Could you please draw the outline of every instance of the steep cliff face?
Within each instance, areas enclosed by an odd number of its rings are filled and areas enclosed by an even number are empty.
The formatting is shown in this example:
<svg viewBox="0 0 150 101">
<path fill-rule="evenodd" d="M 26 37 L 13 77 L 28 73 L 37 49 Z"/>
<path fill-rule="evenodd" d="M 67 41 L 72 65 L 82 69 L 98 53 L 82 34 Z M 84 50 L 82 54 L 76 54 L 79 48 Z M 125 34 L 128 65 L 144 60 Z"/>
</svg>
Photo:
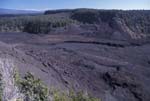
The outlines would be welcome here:
<svg viewBox="0 0 150 101">
<path fill-rule="evenodd" d="M 83 23 L 86 24 L 92 24 L 98 27 L 97 33 L 100 34 L 110 34 L 107 36 L 111 37 L 110 36 L 117 32 L 121 34 L 124 38 L 128 38 L 124 36 L 129 36 L 133 39 L 138 39 L 143 38 L 149 36 L 150 30 L 150 23 L 149 25 L 150 19 L 150 11 L 131 11 L 107 10 L 102 10 L 84 9 L 78 9 L 80 10 L 76 10 L 71 13 L 71 18 L 78 21 Z"/>
</svg>

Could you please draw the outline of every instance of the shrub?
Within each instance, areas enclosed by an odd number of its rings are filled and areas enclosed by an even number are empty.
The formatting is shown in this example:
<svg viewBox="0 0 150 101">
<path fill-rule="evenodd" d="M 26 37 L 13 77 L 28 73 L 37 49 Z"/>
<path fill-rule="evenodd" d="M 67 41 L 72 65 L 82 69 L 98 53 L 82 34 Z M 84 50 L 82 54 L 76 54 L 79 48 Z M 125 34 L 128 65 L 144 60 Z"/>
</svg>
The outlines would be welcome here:
<svg viewBox="0 0 150 101">
<path fill-rule="evenodd" d="M 69 94 L 56 90 L 48 90 L 48 88 L 42 83 L 40 79 L 36 79 L 32 74 L 28 72 L 24 77 L 24 78 L 21 79 L 19 76 L 18 72 L 16 72 L 14 76 L 15 80 L 15 81 L 21 92 L 22 93 L 23 93 L 25 97 L 24 101 L 48 101 L 48 96 L 50 96 L 50 93 L 53 99 L 53 101 L 100 101 L 100 99 L 95 98 L 88 95 L 84 95 L 82 92 L 74 93 L 74 91 L 70 91 Z"/>
<path fill-rule="evenodd" d="M 58 92 L 60 91 L 54 91 L 53 94 L 53 101 L 100 101 L 100 99 L 92 97 L 88 95 L 85 95 L 81 92 L 75 93 L 72 91 L 69 92 L 69 94 L 63 93 Z"/>
<path fill-rule="evenodd" d="M 40 79 L 36 79 L 32 74 L 28 72 L 23 79 L 19 79 L 17 78 L 19 77 L 15 76 L 16 79 L 14 80 L 18 80 L 16 82 L 22 94 L 23 93 L 25 95 L 25 99 L 23 100 L 28 101 L 48 101 L 48 94 L 49 96 L 48 92 L 49 92 L 47 87 L 42 83 Z"/>
</svg>

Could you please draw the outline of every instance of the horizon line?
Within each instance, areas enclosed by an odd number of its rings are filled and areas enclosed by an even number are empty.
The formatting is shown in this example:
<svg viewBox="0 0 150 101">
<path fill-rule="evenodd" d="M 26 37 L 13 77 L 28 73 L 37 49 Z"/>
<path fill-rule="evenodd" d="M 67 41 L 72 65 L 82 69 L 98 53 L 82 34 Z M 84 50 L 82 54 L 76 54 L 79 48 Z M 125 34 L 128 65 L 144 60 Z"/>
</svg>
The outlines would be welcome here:
<svg viewBox="0 0 150 101">
<path fill-rule="evenodd" d="M 19 10 L 30 11 L 41 11 L 54 10 L 68 10 L 81 9 L 90 9 L 103 10 L 125 10 L 123 11 L 132 10 L 150 10 L 150 9 L 139 8 L 137 9 L 126 9 L 112 8 L 114 9 L 108 8 L 103 8 L 105 9 L 101 8 L 92 8 L 88 7 L 90 8 L 61 8 L 63 9 L 59 8 L 55 9 L 50 8 L 40 9 L 22 9 L 8 8 L 0 8 L 1 9 L 15 10 Z"/>
</svg>

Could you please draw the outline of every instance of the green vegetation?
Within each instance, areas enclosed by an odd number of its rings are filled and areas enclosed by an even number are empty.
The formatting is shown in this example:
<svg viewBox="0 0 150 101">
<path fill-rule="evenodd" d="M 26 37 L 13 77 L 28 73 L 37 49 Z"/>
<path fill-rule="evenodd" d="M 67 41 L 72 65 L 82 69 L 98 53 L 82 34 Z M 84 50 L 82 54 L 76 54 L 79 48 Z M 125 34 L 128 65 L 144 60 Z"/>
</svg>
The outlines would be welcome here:
<svg viewBox="0 0 150 101">
<path fill-rule="evenodd" d="M 133 10 L 129 11 L 115 10 L 103 10 L 87 9 L 76 9 L 78 10 L 74 10 L 71 16 L 71 18 L 78 21 L 83 23 L 94 24 L 105 24 L 103 23 L 107 24 L 114 29 L 116 29 L 116 27 L 115 22 L 119 20 L 120 21 L 125 25 L 132 31 L 137 33 L 141 33 L 148 34 L 150 33 L 150 11 L 148 10 Z"/>
<path fill-rule="evenodd" d="M 52 90 L 54 89 L 49 90 L 48 87 L 43 84 L 40 79 L 37 79 L 33 76 L 34 75 L 28 72 L 24 77 L 25 78 L 20 78 L 18 72 L 15 72 L 14 78 L 17 86 L 19 87 L 21 93 L 25 95 L 25 97 L 24 101 L 48 101 L 48 97 L 51 96 L 52 96 L 53 101 L 100 101 L 99 99 L 92 97 L 88 95 L 84 95 L 82 92 L 76 93 L 73 92 L 75 91 L 70 91 L 69 94 L 61 92 L 62 91 L 56 90 Z"/>
<path fill-rule="evenodd" d="M 85 23 L 91 24 L 98 23 L 99 23 L 99 18 L 100 20 L 98 10 L 88 9 L 78 9 L 74 11 L 73 12 L 71 16 L 71 18 L 80 22 Z"/>
<path fill-rule="evenodd" d="M 114 29 L 121 30 L 116 28 L 116 21 L 122 22 L 121 23 L 122 25 L 126 25 L 130 30 L 134 32 L 139 33 L 149 34 L 150 32 L 150 23 L 149 25 L 150 19 L 150 15 L 149 10 L 133 10 L 129 11 L 115 10 L 105 10 L 87 9 L 77 9 L 73 10 L 61 10 L 47 11 L 46 10 L 45 15 L 37 15 L 31 16 L 27 15 L 6 17 L 5 16 L 1 16 L 0 19 L 0 32 L 20 32 L 39 33 L 47 33 L 60 27 L 64 27 L 69 25 L 70 24 L 75 23 L 92 24 L 96 24 L 101 25 L 105 24 Z"/>
<path fill-rule="evenodd" d="M 47 33 L 56 28 L 60 27 L 64 27 L 72 23 L 75 23 L 75 21 L 71 19 L 67 18 L 55 17 L 47 15 L 38 15 L 34 16 L 24 16 L 8 17 L 0 17 L 0 32 L 21 32 L 36 33 L 34 34 L 41 33 Z"/>
<path fill-rule="evenodd" d="M 133 10 L 134 11 L 129 11 L 119 12 L 118 16 L 122 19 L 123 19 L 123 20 L 125 23 L 129 28 L 130 29 L 134 32 L 148 34 L 150 34 L 150 11 L 148 10 L 143 10 L 139 11 Z"/>
<path fill-rule="evenodd" d="M 48 101 L 49 91 L 47 87 L 42 83 L 40 79 L 36 79 L 31 73 L 27 73 L 24 77 L 23 79 L 19 78 L 18 74 L 15 74 L 14 78 L 15 78 L 17 86 L 19 87 L 21 93 L 25 95 L 25 99 L 23 100 L 28 101 Z"/>
<path fill-rule="evenodd" d="M 90 95 L 85 95 L 81 92 L 79 92 L 76 94 L 71 91 L 70 91 L 68 95 L 65 93 L 60 93 L 56 91 L 55 90 L 53 97 L 54 95 L 54 101 L 99 101 L 101 100 L 93 97 L 88 96 Z"/>
</svg>

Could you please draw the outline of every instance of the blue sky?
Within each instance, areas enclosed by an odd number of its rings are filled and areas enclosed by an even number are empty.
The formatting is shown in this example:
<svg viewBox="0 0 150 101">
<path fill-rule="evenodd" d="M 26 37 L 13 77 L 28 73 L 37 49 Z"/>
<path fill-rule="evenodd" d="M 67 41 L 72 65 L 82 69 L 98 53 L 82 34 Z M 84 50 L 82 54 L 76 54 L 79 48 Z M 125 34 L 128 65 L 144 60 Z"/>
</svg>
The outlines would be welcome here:
<svg viewBox="0 0 150 101">
<path fill-rule="evenodd" d="M 52 9 L 56 9 L 77 8 L 90 8 L 107 9 L 150 9 L 150 0 L 0 0 L 0 8 L 4 8 L 19 9 L 28 9 L 41 10 Z"/>
</svg>

